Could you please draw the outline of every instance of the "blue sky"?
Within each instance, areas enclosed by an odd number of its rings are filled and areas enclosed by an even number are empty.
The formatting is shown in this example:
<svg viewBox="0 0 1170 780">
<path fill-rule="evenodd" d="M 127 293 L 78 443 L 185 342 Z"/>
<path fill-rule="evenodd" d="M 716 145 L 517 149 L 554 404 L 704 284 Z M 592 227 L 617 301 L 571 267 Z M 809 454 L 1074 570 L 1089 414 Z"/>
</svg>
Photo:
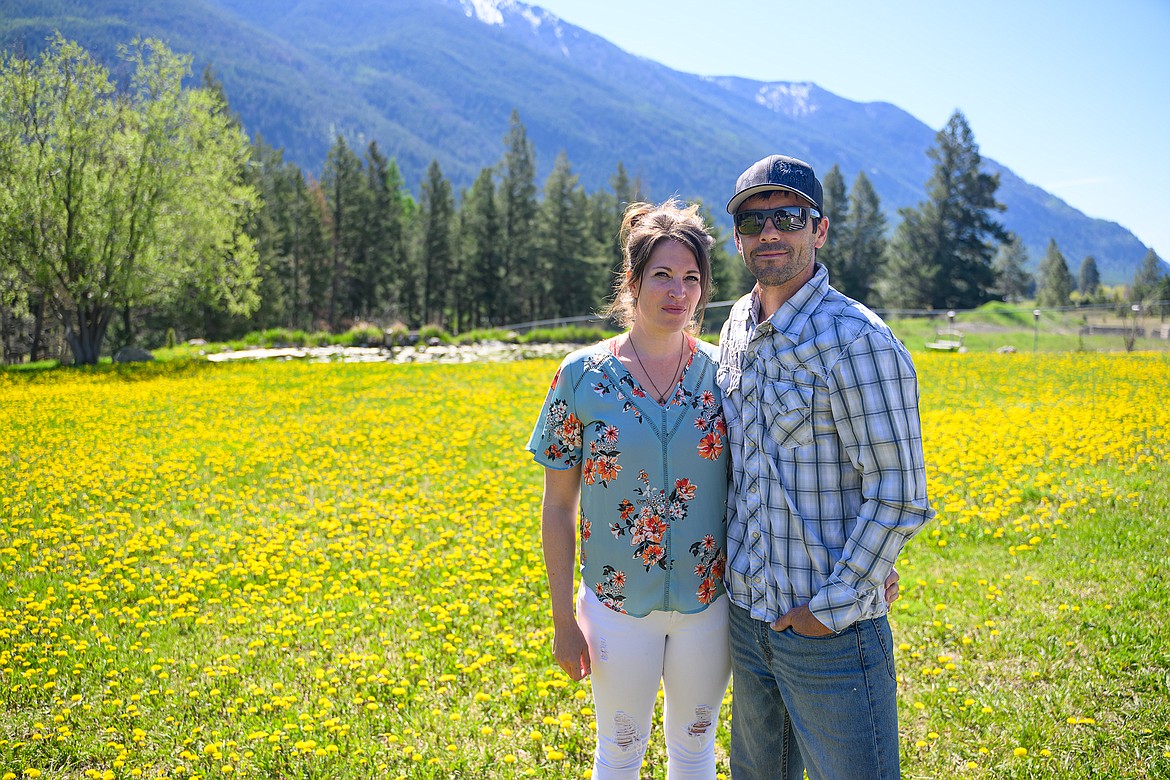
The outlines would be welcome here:
<svg viewBox="0 0 1170 780">
<path fill-rule="evenodd" d="M 715 0 L 528 0 L 568 22 L 599 35 L 626 50 L 681 71 L 703 75 L 735 75 L 766 81 L 810 81 L 849 100 L 891 102 L 938 130 L 957 108 L 964 113 L 984 156 L 992 158 L 1086 214 L 1121 224 L 1170 261 L 1170 47 L 1170 0 L 980 0 L 846 0 L 791 2 Z M 1065 257 L 1074 272 L 1083 258 Z"/>
</svg>

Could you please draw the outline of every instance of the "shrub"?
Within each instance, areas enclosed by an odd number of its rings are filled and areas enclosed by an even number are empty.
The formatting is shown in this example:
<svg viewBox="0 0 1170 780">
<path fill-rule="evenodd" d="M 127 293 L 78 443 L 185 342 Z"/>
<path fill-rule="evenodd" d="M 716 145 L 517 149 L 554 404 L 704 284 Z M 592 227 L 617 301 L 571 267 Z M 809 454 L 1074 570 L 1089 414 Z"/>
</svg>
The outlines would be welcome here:
<svg viewBox="0 0 1170 780">
<path fill-rule="evenodd" d="M 408 343 L 410 339 L 410 332 L 406 325 L 397 321 L 384 331 L 383 338 L 384 345 L 388 347 L 402 346 Z"/>
<path fill-rule="evenodd" d="M 583 344 L 594 343 L 613 336 L 615 332 L 595 327 L 569 325 L 552 328 L 542 328 L 529 331 L 519 337 L 520 343 L 579 343 Z"/>
<path fill-rule="evenodd" d="M 455 339 L 458 344 L 469 344 L 493 341 L 513 344 L 518 342 L 520 338 L 518 334 L 513 331 L 497 328 L 487 328 L 472 330 L 462 334 Z"/>
<path fill-rule="evenodd" d="M 436 325 L 424 325 L 419 330 L 419 340 L 425 343 L 429 342 L 432 338 L 437 338 L 441 343 L 450 344 L 453 340 L 450 333 L 440 326 Z"/>
</svg>

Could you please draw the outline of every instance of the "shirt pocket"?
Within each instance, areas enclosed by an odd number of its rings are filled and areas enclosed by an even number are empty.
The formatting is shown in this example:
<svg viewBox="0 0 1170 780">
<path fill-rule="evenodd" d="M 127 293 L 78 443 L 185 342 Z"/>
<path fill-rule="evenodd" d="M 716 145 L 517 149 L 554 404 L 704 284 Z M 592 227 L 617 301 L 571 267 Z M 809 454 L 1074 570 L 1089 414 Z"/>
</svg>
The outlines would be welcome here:
<svg viewBox="0 0 1170 780">
<path fill-rule="evenodd" d="M 813 438 L 813 429 L 812 412 L 814 388 L 810 385 L 797 384 L 790 381 L 778 381 L 765 384 L 763 396 L 764 414 L 768 435 L 782 448 L 794 448 L 812 443 Z"/>
</svg>

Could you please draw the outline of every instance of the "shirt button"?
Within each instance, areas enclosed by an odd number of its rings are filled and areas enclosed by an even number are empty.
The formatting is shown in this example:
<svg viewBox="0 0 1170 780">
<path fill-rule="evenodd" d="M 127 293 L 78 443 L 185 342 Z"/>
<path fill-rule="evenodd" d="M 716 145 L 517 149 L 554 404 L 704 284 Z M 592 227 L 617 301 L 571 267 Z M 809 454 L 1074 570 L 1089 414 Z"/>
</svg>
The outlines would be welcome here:
<svg viewBox="0 0 1170 780">
<path fill-rule="evenodd" d="M 757 576 L 753 578 L 753 582 L 756 584 L 760 584 L 762 582 L 762 578 L 758 576 Z"/>
<path fill-rule="evenodd" d="M 761 537 L 761 533 L 757 531 L 752 533 L 752 537 L 753 539 L 757 539 L 757 540 Z"/>
<path fill-rule="evenodd" d="M 753 484 L 749 489 L 749 493 L 750 493 L 754 494 L 758 492 L 758 488 L 757 486 Z"/>
</svg>

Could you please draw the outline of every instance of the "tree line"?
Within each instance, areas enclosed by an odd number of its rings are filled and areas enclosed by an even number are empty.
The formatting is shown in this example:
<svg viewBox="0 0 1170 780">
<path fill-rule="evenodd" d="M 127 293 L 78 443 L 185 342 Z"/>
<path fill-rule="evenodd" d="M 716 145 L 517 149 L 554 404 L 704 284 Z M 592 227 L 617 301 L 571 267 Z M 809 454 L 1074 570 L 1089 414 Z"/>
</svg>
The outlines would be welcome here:
<svg viewBox="0 0 1170 780">
<path fill-rule="evenodd" d="M 264 204 L 249 229 L 258 247 L 261 306 L 247 318 L 246 327 L 342 330 L 356 323 L 401 324 L 411 329 L 430 324 L 455 332 L 587 314 L 600 308 L 610 291 L 621 260 L 617 237 L 625 204 L 642 198 L 639 185 L 618 162 L 607 189 L 586 194 L 566 154 L 559 154 L 542 186 L 537 183 L 535 150 L 517 113 L 513 112 L 499 163 L 482 169 L 471 185 L 456 192 L 436 161 L 431 163 L 414 199 L 392 158 L 385 156 L 375 140 L 359 151 L 339 136 L 329 150 L 319 181 L 283 159 L 280 151 L 256 142 L 251 178 Z M 738 264 L 722 249 L 716 264 L 716 283 L 727 290 L 742 288 Z M 208 333 L 233 329 L 233 322 L 209 323 Z"/>
<path fill-rule="evenodd" d="M 373 141 L 358 148 L 338 135 L 317 177 L 284 160 L 282 151 L 247 136 L 231 112 L 222 87 L 208 72 L 196 87 L 183 87 L 191 62 L 154 40 L 124 46 L 113 72 L 93 61 L 81 47 L 58 38 L 37 62 L 9 56 L 0 64 L 0 334 L 6 362 L 49 356 L 54 339 L 67 344 L 76 362 L 91 363 L 124 345 L 158 346 L 166 339 L 226 340 L 267 328 L 339 332 L 359 325 L 413 329 L 429 324 L 455 332 L 588 314 L 602 308 L 621 263 L 617 237 L 624 206 L 647 196 L 619 161 L 606 189 L 585 193 L 564 151 L 541 186 L 537 182 L 535 149 L 514 110 L 499 161 L 458 192 L 433 161 L 413 196 L 393 159 Z M 996 219 L 998 176 L 984 172 L 976 141 L 962 113 L 955 112 L 928 153 L 935 163 L 923 203 L 903 210 L 892 234 L 876 192 L 862 171 L 848 190 L 837 165 L 822 176 L 831 239 L 818 254 L 837 289 L 878 309 L 965 309 L 993 300 L 1035 299 L 1043 307 L 1117 298 L 1127 292 L 1102 288 L 1093 257 L 1085 258 L 1075 280 L 1053 240 L 1035 278 L 1026 271 L 1027 251 Z M 704 207 L 715 238 L 715 299 L 737 297 L 752 283 L 725 235 Z M 1170 300 L 1170 279 L 1151 250 L 1129 293 Z"/>
</svg>

